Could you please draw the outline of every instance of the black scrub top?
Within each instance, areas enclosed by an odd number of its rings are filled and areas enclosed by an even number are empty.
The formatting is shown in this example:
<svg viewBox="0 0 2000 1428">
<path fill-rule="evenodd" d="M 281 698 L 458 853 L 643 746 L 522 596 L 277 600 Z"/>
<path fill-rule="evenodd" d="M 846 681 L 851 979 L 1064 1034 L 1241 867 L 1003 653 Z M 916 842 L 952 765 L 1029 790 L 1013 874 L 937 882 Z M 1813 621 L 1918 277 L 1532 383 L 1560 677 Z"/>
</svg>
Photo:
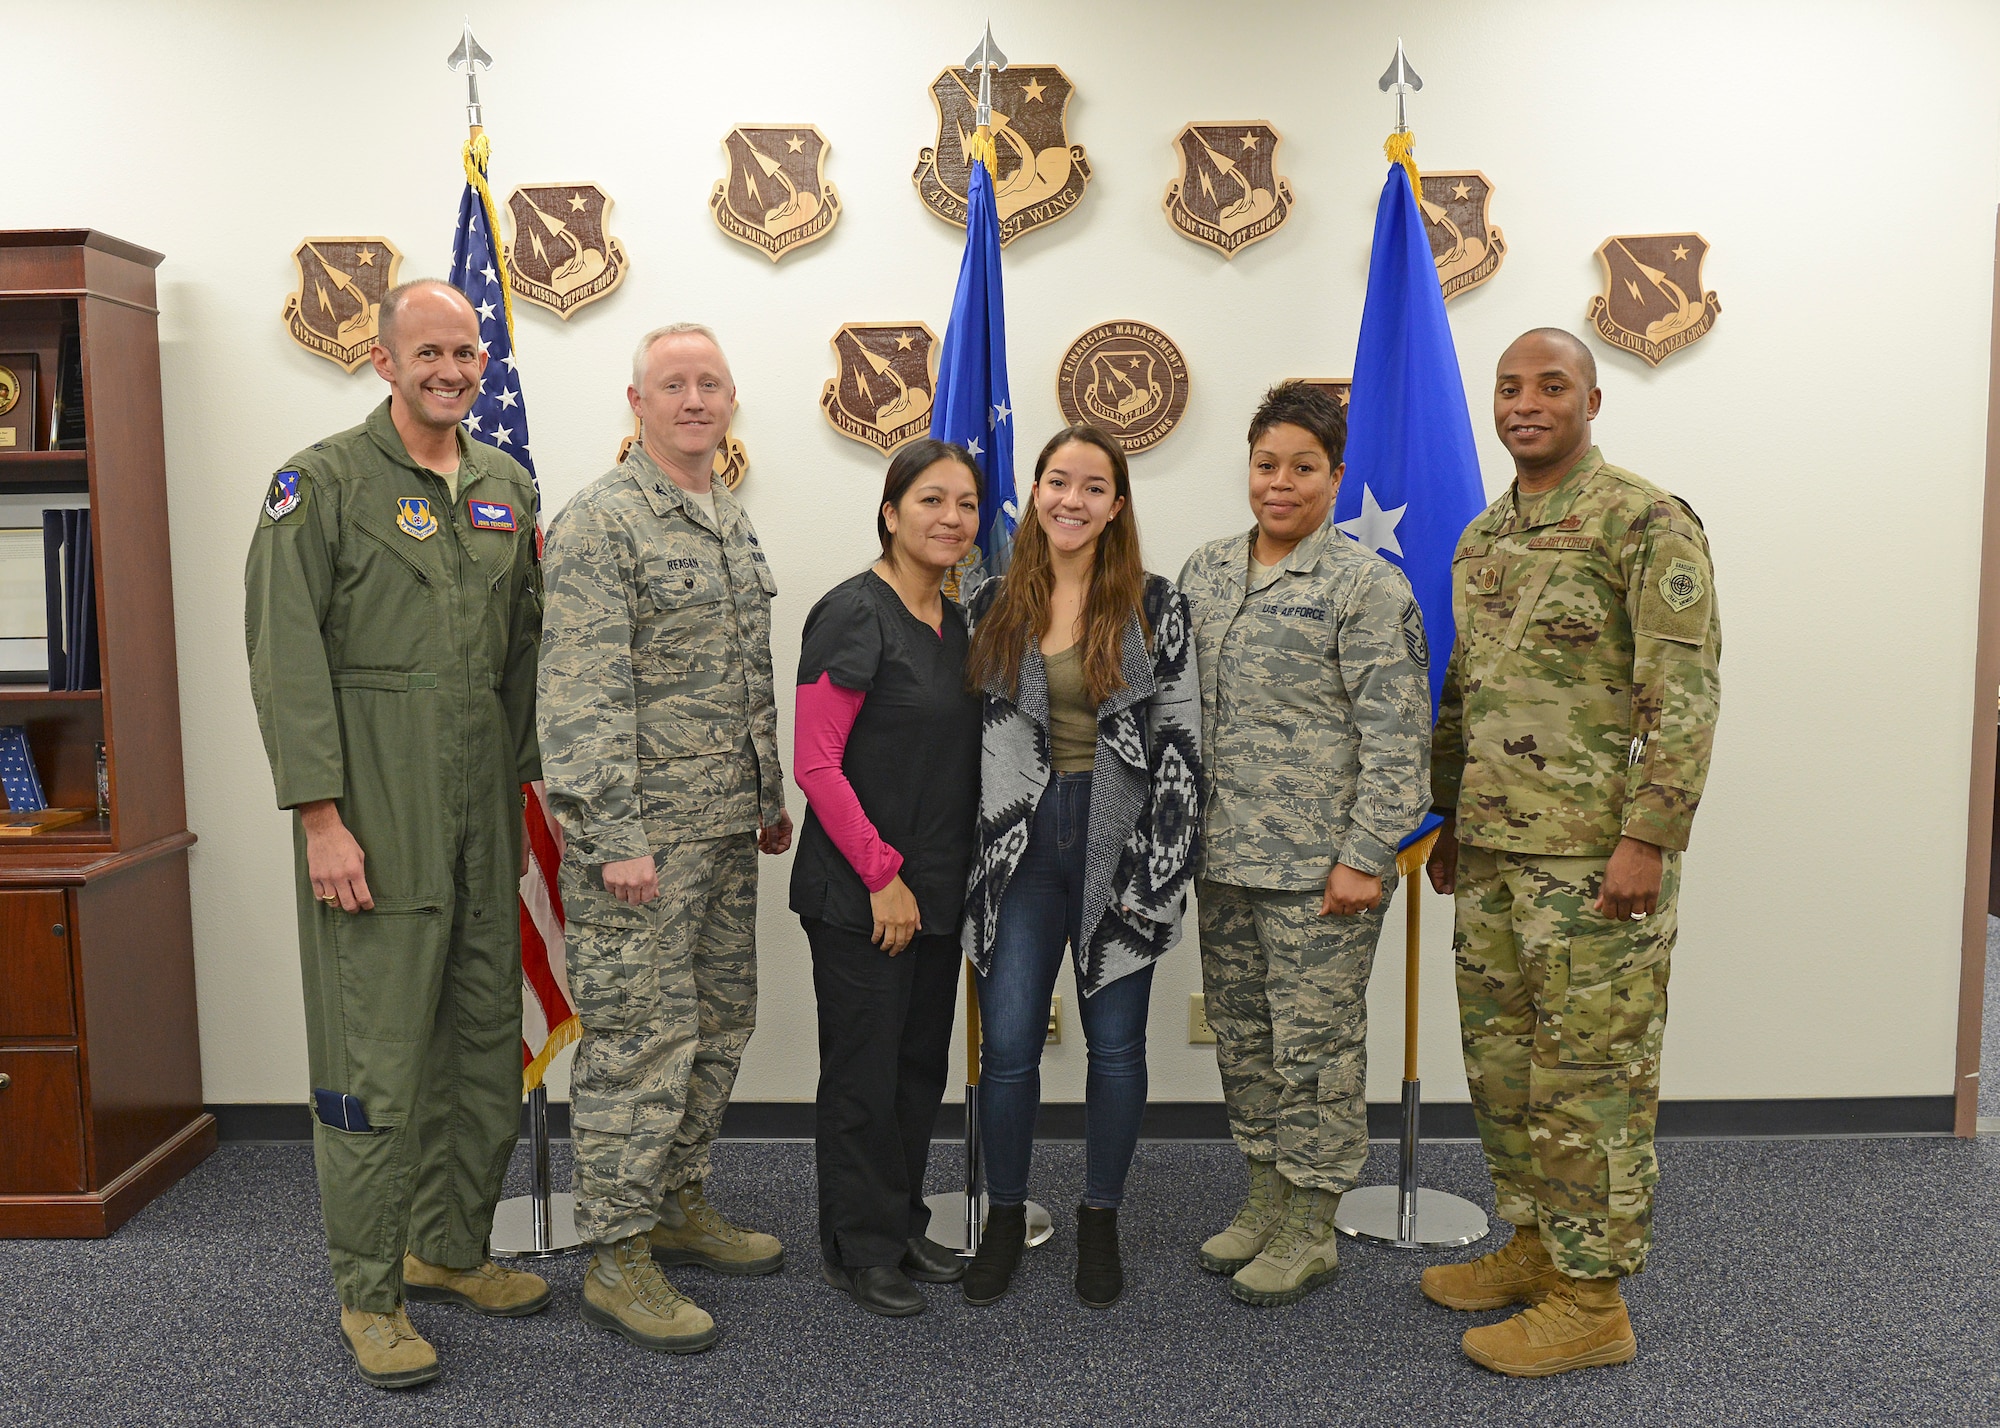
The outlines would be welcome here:
<svg viewBox="0 0 2000 1428">
<path fill-rule="evenodd" d="M 969 632 L 963 610 L 944 599 L 942 635 L 909 612 L 894 589 L 871 570 L 838 584 L 815 605 L 805 624 L 797 684 L 806 686 L 829 674 L 832 683 L 867 695 L 845 746 L 842 766 L 863 810 L 884 842 L 903 856 L 900 875 L 919 905 L 922 935 L 958 936 L 976 833 L 982 704 L 964 685 Z M 875 926 L 869 893 L 809 806 L 792 871 L 789 905 L 797 915 L 868 935 Z"/>
</svg>

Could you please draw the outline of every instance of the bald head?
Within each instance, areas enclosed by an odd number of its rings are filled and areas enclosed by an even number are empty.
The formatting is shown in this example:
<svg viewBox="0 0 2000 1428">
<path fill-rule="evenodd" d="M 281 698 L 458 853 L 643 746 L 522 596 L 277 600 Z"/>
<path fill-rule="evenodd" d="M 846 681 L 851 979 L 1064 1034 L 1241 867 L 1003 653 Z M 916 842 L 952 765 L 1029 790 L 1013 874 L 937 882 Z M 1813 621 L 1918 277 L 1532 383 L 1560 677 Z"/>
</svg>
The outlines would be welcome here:
<svg viewBox="0 0 2000 1428">
<path fill-rule="evenodd" d="M 1502 355 L 1499 371 L 1507 371 L 1511 360 L 1526 355 L 1518 352 L 1525 344 L 1536 343 L 1555 348 L 1567 356 L 1569 369 L 1585 391 L 1598 387 L 1598 374 L 1594 355 L 1583 341 L 1567 330 L 1555 327 L 1540 327 L 1521 334 Z"/>
<path fill-rule="evenodd" d="M 448 322 L 458 318 L 471 324 L 476 336 L 477 317 L 468 299 L 454 286 L 442 280 L 423 278 L 401 284 L 391 289 L 384 297 L 379 307 L 378 342 L 393 354 L 397 351 L 396 341 L 405 316 L 413 311 Z"/>
</svg>

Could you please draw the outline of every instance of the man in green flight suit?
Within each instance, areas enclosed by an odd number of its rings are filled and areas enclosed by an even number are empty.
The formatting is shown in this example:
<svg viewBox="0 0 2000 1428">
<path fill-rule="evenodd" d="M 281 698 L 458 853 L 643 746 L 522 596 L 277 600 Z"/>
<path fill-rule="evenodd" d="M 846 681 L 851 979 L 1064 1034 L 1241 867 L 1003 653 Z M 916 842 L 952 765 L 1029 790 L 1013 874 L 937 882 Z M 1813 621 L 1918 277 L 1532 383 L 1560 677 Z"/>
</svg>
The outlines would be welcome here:
<svg viewBox="0 0 2000 1428">
<path fill-rule="evenodd" d="M 533 705 L 542 608 L 530 477 L 515 460 L 462 432 L 487 363 L 471 305 L 448 283 L 419 280 L 386 295 L 371 362 L 392 391 L 365 423 L 302 450 L 274 476 L 247 559 L 245 624 L 253 692 L 280 806 L 292 810 L 316 1166 L 345 1343 L 367 1382 L 396 1389 L 437 1377 L 437 1356 L 406 1317 L 404 1297 L 460 1303 L 491 1316 L 533 1314 L 549 1300 L 542 1278 L 494 1265 L 485 1246 L 517 1128 L 521 1087 L 518 881 L 523 869 L 521 784 L 540 778 Z"/>
<path fill-rule="evenodd" d="M 1457 977 L 1467 1078 L 1501 1217 L 1517 1227 L 1508 1245 L 1473 1262 L 1426 1269 L 1421 1291 L 1434 1302 L 1466 1311 L 1527 1304 L 1514 1318 L 1466 1332 L 1463 1348 L 1479 1364 L 1518 1377 L 1631 1360 L 1637 1348 L 1618 1282 L 1645 1267 L 1658 1169 L 1654 1148 L 1670 954 L 1676 938 L 1680 859 L 1705 781 L 1719 705 L 1719 624 L 1707 538 L 1691 509 L 1676 497 L 1603 460 L 1589 429 L 1602 401 L 1591 352 L 1568 332 L 1537 328 L 1513 342 L 1497 366 L 1495 425 L 1517 468 L 1514 484 L 1464 531 L 1453 558 L 1457 635 L 1441 697 L 1432 755 L 1433 807 L 1446 818 L 1428 868 L 1435 888 L 1455 895 Z"/>
</svg>

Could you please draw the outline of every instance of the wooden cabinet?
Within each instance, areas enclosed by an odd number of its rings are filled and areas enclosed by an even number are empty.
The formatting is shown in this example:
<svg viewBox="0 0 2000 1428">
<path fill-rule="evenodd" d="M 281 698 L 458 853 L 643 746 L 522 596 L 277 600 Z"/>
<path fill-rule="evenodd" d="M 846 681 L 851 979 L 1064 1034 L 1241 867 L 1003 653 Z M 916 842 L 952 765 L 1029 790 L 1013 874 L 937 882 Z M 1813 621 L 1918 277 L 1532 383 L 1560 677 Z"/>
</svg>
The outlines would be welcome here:
<svg viewBox="0 0 2000 1428">
<path fill-rule="evenodd" d="M 109 811 L 43 834 L 0 839 L 0 1236 L 105 1236 L 215 1148 L 215 1122 L 202 1111 L 187 863 L 194 837 L 186 828 L 167 516 L 154 272 L 161 256 L 91 230 L 0 231 L 0 352 L 37 355 L 36 448 L 0 452 L 0 497 L 50 497 L 90 508 L 102 687 L 88 692 L 0 687 L 0 725 L 22 724 L 50 806 L 96 809 L 96 746 L 104 744 L 110 772 Z M 48 451 L 61 352 L 68 341 L 82 354 L 85 450 Z M 12 499 L 16 523 L 35 501 Z"/>
</svg>

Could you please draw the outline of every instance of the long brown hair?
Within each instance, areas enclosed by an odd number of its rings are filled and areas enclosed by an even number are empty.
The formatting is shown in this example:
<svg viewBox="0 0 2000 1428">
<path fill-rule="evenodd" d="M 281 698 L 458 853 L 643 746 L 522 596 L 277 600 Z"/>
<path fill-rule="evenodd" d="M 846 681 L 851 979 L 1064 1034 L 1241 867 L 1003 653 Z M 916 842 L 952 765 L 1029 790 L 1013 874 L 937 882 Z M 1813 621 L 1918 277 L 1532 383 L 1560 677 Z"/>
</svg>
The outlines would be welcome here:
<svg viewBox="0 0 2000 1428">
<path fill-rule="evenodd" d="M 1095 705 L 1125 686 L 1121 660 L 1123 632 L 1134 613 L 1150 646 L 1151 632 L 1142 604 L 1146 575 L 1141 559 L 1127 459 L 1115 439 L 1098 427 L 1080 423 L 1059 431 L 1045 444 L 1036 460 L 1034 478 L 1037 489 L 1050 460 L 1061 447 L 1074 443 L 1092 446 L 1106 455 L 1113 473 L 1115 495 L 1125 502 L 1099 535 L 1083 611 L 1082 664 L 1087 697 Z M 992 683 L 1015 698 L 1020 665 L 1031 635 L 1038 643 L 1049 622 L 1053 580 L 1051 550 L 1038 513 L 1031 508 L 1031 518 L 1021 523 L 1000 592 L 978 626 L 966 660 L 968 685 L 977 691 Z"/>
</svg>

